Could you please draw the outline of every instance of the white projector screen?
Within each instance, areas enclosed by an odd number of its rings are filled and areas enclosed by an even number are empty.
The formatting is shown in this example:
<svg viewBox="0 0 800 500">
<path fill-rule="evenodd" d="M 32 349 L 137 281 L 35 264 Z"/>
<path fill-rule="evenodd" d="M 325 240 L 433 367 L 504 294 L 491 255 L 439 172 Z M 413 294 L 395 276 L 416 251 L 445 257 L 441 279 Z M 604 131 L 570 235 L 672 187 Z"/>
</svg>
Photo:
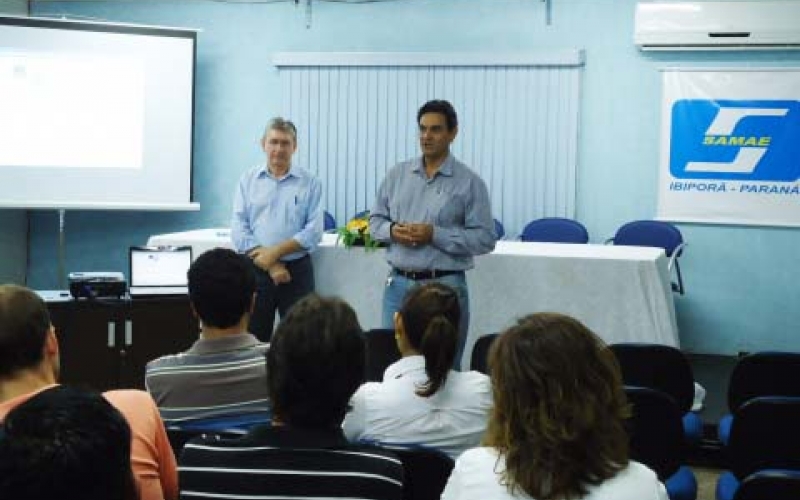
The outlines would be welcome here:
<svg viewBox="0 0 800 500">
<path fill-rule="evenodd" d="M 196 31 L 192 30 L 0 16 L 0 207 L 82 209 L 189 210 L 200 208 L 192 199 L 192 157 L 194 80 L 196 49 Z"/>
</svg>

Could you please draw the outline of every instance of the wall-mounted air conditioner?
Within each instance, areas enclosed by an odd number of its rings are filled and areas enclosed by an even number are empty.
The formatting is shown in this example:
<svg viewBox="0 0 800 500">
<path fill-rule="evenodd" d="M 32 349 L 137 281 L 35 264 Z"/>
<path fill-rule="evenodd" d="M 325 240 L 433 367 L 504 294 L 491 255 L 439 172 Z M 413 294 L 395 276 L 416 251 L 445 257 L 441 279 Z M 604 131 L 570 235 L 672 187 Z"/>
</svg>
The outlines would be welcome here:
<svg viewBox="0 0 800 500">
<path fill-rule="evenodd" d="M 678 2 L 642 2 L 637 4 L 635 22 L 635 43 L 642 50 L 707 50 L 800 49 L 800 0 L 781 1 L 700 1 Z"/>
</svg>

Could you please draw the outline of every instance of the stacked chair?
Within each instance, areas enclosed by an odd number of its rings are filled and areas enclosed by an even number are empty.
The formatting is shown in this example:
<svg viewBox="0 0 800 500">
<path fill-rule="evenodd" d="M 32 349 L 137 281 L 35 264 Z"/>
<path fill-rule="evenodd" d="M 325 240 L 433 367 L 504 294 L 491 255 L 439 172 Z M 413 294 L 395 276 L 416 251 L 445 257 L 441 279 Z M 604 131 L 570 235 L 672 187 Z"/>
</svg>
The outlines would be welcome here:
<svg viewBox="0 0 800 500">
<path fill-rule="evenodd" d="M 776 491 L 775 496 L 769 495 L 765 497 L 771 500 L 781 498 L 778 494 L 796 492 L 794 498 L 800 498 L 797 494 L 800 483 L 800 433 L 797 428 L 800 417 L 800 353 L 763 352 L 746 356 L 739 361 L 733 371 L 729 385 L 728 402 L 732 414 L 722 418 L 719 425 L 720 439 L 724 446 L 724 455 L 728 470 L 721 475 L 717 484 L 716 495 L 718 500 L 731 500 L 753 498 L 757 492 Z"/>
<path fill-rule="evenodd" d="M 616 357 L 621 369 L 624 385 L 646 387 L 660 391 L 671 397 L 681 413 L 684 432 L 687 442 L 691 445 L 699 445 L 703 435 L 703 422 L 699 415 L 691 410 L 694 400 L 694 378 L 691 366 L 685 356 L 679 349 L 665 345 L 642 343 L 617 343 L 609 346 Z"/>
</svg>

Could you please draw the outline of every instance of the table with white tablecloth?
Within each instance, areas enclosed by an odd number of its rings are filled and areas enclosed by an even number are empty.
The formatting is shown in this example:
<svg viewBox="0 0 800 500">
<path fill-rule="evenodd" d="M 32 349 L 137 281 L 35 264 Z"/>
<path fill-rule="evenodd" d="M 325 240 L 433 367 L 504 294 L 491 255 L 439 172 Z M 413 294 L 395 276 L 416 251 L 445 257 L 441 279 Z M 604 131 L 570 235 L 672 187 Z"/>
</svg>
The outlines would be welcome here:
<svg viewBox="0 0 800 500">
<path fill-rule="evenodd" d="M 469 286 L 471 317 L 466 349 L 467 361 L 473 345 L 480 335 L 502 331 L 520 317 L 533 312 L 550 311 L 568 314 L 580 320 L 607 342 L 650 342 L 679 347 L 679 341 L 667 259 L 662 249 L 606 245 L 577 245 L 507 241 L 498 241 L 495 252 L 475 258 L 475 268 L 466 273 Z M 382 249 L 369 251 L 362 247 L 346 248 L 336 244 L 336 235 L 326 234 L 313 257 L 317 293 L 324 295 L 337 295 L 348 301 L 358 314 L 362 327 L 366 329 L 380 327 L 382 295 L 389 269 Z M 231 247 L 229 230 L 223 229 L 205 229 L 178 233 L 156 235 L 150 238 L 148 245 L 192 245 L 195 258 L 204 251 L 217 246 Z"/>
</svg>

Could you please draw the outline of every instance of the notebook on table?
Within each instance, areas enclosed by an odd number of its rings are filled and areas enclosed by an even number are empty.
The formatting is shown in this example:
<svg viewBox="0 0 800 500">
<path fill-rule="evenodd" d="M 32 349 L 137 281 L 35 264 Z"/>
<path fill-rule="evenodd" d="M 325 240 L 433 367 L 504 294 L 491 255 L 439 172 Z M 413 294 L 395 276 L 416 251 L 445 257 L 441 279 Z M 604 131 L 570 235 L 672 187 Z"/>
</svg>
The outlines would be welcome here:
<svg viewBox="0 0 800 500">
<path fill-rule="evenodd" d="M 187 272 L 192 262 L 192 246 L 166 247 L 157 247 L 135 246 L 129 249 L 130 275 L 130 287 L 129 292 L 132 297 L 155 296 L 184 295 L 188 293 L 188 283 Z"/>
</svg>

